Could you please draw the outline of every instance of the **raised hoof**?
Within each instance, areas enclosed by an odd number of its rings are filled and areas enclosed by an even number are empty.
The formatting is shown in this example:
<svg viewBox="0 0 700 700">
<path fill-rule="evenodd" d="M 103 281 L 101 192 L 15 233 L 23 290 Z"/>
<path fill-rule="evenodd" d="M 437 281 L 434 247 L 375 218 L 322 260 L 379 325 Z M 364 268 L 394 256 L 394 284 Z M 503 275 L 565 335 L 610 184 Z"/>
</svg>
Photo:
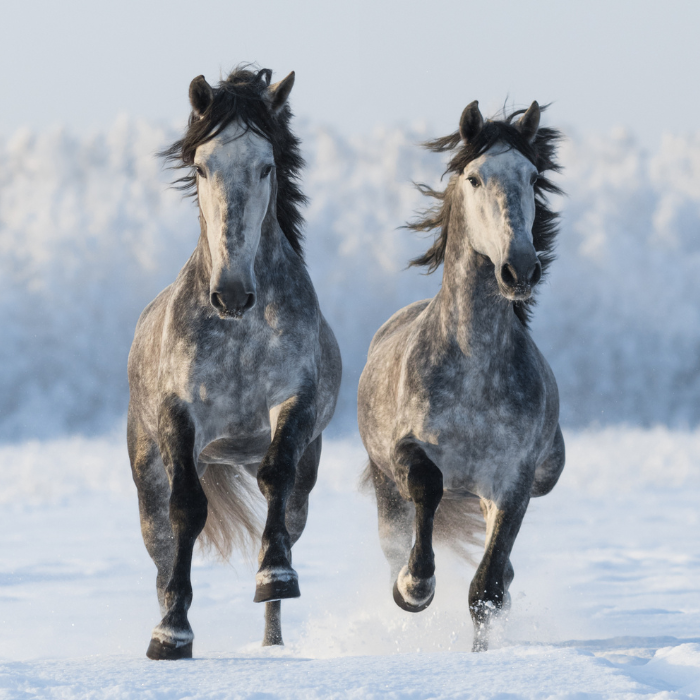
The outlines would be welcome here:
<svg viewBox="0 0 700 700">
<path fill-rule="evenodd" d="M 296 575 L 292 576 L 286 575 L 284 579 L 269 580 L 257 584 L 254 598 L 254 602 L 260 603 L 292 598 L 297 598 L 301 596 L 298 581 Z"/>
<path fill-rule="evenodd" d="M 418 613 L 426 609 L 432 603 L 434 596 L 434 592 L 425 603 L 417 606 L 412 605 L 406 602 L 401 595 L 400 591 L 399 591 L 397 582 L 395 582 L 393 588 L 393 597 L 396 604 L 402 609 L 408 612 L 414 613 Z"/>
<path fill-rule="evenodd" d="M 190 642 L 182 646 L 178 646 L 152 638 L 146 653 L 147 658 L 154 660 L 177 660 L 181 659 L 192 658 L 192 650 L 193 644 Z"/>
</svg>

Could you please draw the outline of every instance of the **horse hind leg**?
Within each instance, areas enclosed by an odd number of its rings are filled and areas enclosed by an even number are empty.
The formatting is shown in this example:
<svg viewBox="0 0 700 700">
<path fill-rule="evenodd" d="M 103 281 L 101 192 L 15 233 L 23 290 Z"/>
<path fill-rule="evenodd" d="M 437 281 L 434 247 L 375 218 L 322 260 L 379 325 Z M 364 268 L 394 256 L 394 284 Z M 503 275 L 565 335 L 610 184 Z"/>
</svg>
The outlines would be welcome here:
<svg viewBox="0 0 700 700">
<path fill-rule="evenodd" d="M 560 426 L 557 426 L 556 432 L 551 451 L 545 460 L 539 465 L 535 471 L 534 481 L 531 490 L 531 497 L 537 497 L 547 495 L 556 485 L 565 465 L 565 444 Z"/>
<path fill-rule="evenodd" d="M 157 567 L 156 587 L 161 616 L 165 615 L 165 589 L 170 578 L 175 553 L 173 535 L 169 517 L 169 508 L 170 488 L 164 466 L 156 443 L 146 435 L 139 423 L 130 416 L 127 431 L 127 439 L 133 479 L 137 488 L 141 529 L 145 547 Z"/>
<path fill-rule="evenodd" d="M 440 470 L 416 443 L 404 442 L 396 448 L 394 473 L 399 483 L 399 490 L 406 493 L 415 506 L 415 542 L 411 551 L 408 563 L 400 570 L 393 588 L 394 599 L 398 606 L 409 612 L 420 612 L 429 606 L 433 599 L 435 588 L 435 560 L 432 545 L 433 527 L 435 514 L 443 494 L 443 478 Z"/>
<path fill-rule="evenodd" d="M 285 521 L 292 547 L 300 538 L 307 522 L 309 495 L 316 482 L 321 453 L 322 439 L 320 434 L 305 450 L 297 466 L 294 486 L 287 502 Z M 272 600 L 265 603 L 265 628 L 262 646 L 284 645 L 281 627 L 281 600 Z"/>
<path fill-rule="evenodd" d="M 390 566 L 392 586 L 403 566 L 407 564 L 411 550 L 413 535 L 413 523 L 415 516 L 415 510 L 413 504 L 402 498 L 394 481 L 382 471 L 370 459 L 368 467 L 369 476 L 375 491 L 378 515 L 378 528 L 381 548 Z"/>
</svg>

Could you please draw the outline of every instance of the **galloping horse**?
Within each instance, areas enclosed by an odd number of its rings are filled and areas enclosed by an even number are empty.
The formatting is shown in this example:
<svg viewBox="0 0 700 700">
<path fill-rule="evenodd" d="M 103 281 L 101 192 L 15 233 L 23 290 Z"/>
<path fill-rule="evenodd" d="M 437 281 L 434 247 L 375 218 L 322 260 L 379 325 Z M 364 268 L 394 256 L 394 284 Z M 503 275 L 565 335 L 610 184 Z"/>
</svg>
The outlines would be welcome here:
<svg viewBox="0 0 700 700">
<path fill-rule="evenodd" d="M 335 337 L 324 318 L 302 257 L 299 206 L 306 201 L 296 182 L 302 166 L 298 141 L 289 128 L 291 113 L 286 103 L 294 82 L 294 73 L 270 86 L 271 71 L 239 68 L 213 89 L 201 75 L 191 82 L 189 93 L 192 110 L 186 134 L 163 154 L 191 172 L 177 182 L 197 196 L 201 233 L 196 249 L 175 280 L 145 309 L 139 321 L 129 359 L 128 449 L 138 493 L 143 540 L 157 568 L 157 592 L 163 620 L 155 627 L 146 656 L 155 660 L 192 657 L 193 632 L 186 616 L 192 600 L 190 573 L 193 548 L 200 533 L 225 556 L 233 545 L 257 536 L 246 479 L 253 476 L 267 501 L 267 518 L 262 537 L 254 601 L 266 603 L 264 645 L 281 644 L 280 599 L 300 596 L 297 575 L 291 565 L 291 549 L 305 528 L 309 494 L 315 483 L 321 450 L 321 434 L 333 415 L 341 378 L 341 360 Z"/>
<path fill-rule="evenodd" d="M 475 629 L 473 650 L 487 650 L 489 622 L 509 601 L 508 588 L 515 574 L 509 558 L 530 498 L 548 493 L 555 485 L 564 467 L 565 449 L 558 421 L 559 401 L 555 377 L 527 331 L 533 291 L 551 261 L 557 216 L 547 208 L 546 192 L 560 192 L 543 174 L 558 167 L 554 159 L 559 131 L 539 127 L 540 109 L 536 103 L 501 120 L 484 121 L 475 100 L 463 110 L 458 132 L 425 144 L 435 152 L 453 151 L 448 167 L 449 183 L 442 193 L 420 185 L 422 192 L 440 201 L 409 229 L 438 232 L 431 249 L 411 263 L 428 267 L 430 273 L 444 263 L 442 286 L 435 298 L 417 302 L 395 313 L 374 336 L 359 386 L 358 411 L 360 433 L 369 456 L 367 479 L 373 482 L 377 499 L 381 546 L 392 568 L 394 601 L 405 610 L 418 613 L 431 603 L 435 591 L 433 530 L 443 532 L 452 542 L 473 540 L 479 506 L 486 524 L 485 552 L 469 588 L 469 606 Z"/>
</svg>

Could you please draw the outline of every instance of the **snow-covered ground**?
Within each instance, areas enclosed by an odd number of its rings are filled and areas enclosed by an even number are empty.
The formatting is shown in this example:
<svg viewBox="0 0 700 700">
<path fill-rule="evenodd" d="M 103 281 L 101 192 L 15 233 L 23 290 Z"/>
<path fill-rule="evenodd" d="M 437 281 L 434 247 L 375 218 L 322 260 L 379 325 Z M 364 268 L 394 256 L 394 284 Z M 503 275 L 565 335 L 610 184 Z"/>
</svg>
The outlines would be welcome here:
<svg viewBox="0 0 700 700">
<path fill-rule="evenodd" d="M 158 620 L 153 566 L 141 542 L 135 496 L 121 435 L 100 439 L 70 438 L 0 447 L 0 698 L 422 698 L 699 698 L 700 686 L 700 432 L 628 429 L 567 432 L 568 464 L 560 483 L 550 496 L 532 502 L 514 551 L 513 607 L 487 654 L 471 654 L 471 629 L 466 600 L 470 568 L 439 550 L 437 595 L 432 606 L 419 616 L 402 612 L 391 599 L 388 569 L 379 550 L 373 501 L 355 490 L 364 457 L 358 438 L 326 441 L 318 486 L 313 493 L 308 527 L 294 552 L 303 597 L 283 604 L 285 649 L 261 649 L 262 607 L 253 603 L 254 573 L 242 558 L 228 565 L 197 556 L 193 571 L 195 595 L 190 617 L 196 635 L 194 661 L 150 663 L 144 656 L 151 630 Z"/>
</svg>

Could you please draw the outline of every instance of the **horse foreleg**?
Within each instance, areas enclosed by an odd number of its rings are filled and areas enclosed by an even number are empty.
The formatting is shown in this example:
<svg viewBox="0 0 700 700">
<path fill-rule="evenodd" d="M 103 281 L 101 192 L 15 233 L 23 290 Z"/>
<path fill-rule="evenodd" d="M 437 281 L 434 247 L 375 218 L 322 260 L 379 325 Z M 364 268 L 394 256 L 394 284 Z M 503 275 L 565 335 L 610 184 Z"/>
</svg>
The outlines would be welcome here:
<svg viewBox="0 0 700 700">
<path fill-rule="evenodd" d="M 127 441 L 133 479 L 137 488 L 141 529 L 146 548 L 157 568 L 156 586 L 161 616 L 165 615 L 165 589 L 170 578 L 174 556 L 174 541 L 169 516 L 170 487 L 158 447 L 154 441 L 148 437 L 139 422 L 130 411 L 127 427 Z"/>
<path fill-rule="evenodd" d="M 279 412 L 273 440 L 258 470 L 257 478 L 260 489 L 268 504 L 267 518 L 262 537 L 262 544 L 259 556 L 259 569 L 256 575 L 255 602 L 265 602 L 300 596 L 297 574 L 291 566 L 291 551 L 292 541 L 286 523 L 287 504 L 295 485 L 297 465 L 311 438 L 315 420 L 315 415 L 311 401 L 301 397 L 293 397 L 284 404 Z"/>
<path fill-rule="evenodd" d="M 413 526 L 413 521 L 415 517 L 415 509 L 413 505 L 402 497 L 395 482 L 371 461 L 369 467 L 376 496 L 378 517 L 378 528 L 381 548 L 390 566 L 391 580 L 392 584 L 396 581 L 399 573 L 403 566 L 407 564 L 412 546 Z"/>
<path fill-rule="evenodd" d="M 296 469 L 295 482 L 287 504 L 285 521 L 292 547 L 299 539 L 305 527 L 307 519 L 309 495 L 316 482 L 321 452 L 322 440 L 320 434 L 307 448 L 300 459 Z M 281 625 L 281 600 L 267 601 L 265 607 L 265 628 L 262 646 L 283 645 Z"/>
<path fill-rule="evenodd" d="M 400 492 L 406 493 L 415 506 L 415 542 L 410 554 L 408 564 L 401 569 L 394 586 L 394 600 L 401 608 L 410 612 L 420 612 L 429 606 L 434 596 L 435 586 L 435 563 L 432 540 L 434 516 L 443 494 L 443 480 L 442 473 L 419 446 L 406 441 L 397 447 L 394 458 L 394 472 Z"/>
<path fill-rule="evenodd" d="M 509 558 L 530 498 L 525 496 L 508 505 L 498 505 L 493 502 L 482 500 L 482 506 L 487 524 L 485 552 L 469 588 L 469 605 L 474 627 L 473 651 L 486 651 L 488 647 L 489 628 L 493 617 L 509 605 L 508 588 L 514 576 L 514 571 Z"/>
<path fill-rule="evenodd" d="M 199 480 L 194 459 L 195 429 L 187 410 L 175 399 L 163 403 L 159 413 L 159 440 L 160 450 L 171 487 L 169 514 L 174 541 L 174 557 L 171 575 L 164 594 L 165 614 L 154 630 L 147 654 L 151 659 L 178 659 L 191 657 L 194 634 L 187 618 L 187 612 L 192 602 L 191 565 L 194 545 L 206 522 L 207 514 L 207 500 Z"/>
</svg>

